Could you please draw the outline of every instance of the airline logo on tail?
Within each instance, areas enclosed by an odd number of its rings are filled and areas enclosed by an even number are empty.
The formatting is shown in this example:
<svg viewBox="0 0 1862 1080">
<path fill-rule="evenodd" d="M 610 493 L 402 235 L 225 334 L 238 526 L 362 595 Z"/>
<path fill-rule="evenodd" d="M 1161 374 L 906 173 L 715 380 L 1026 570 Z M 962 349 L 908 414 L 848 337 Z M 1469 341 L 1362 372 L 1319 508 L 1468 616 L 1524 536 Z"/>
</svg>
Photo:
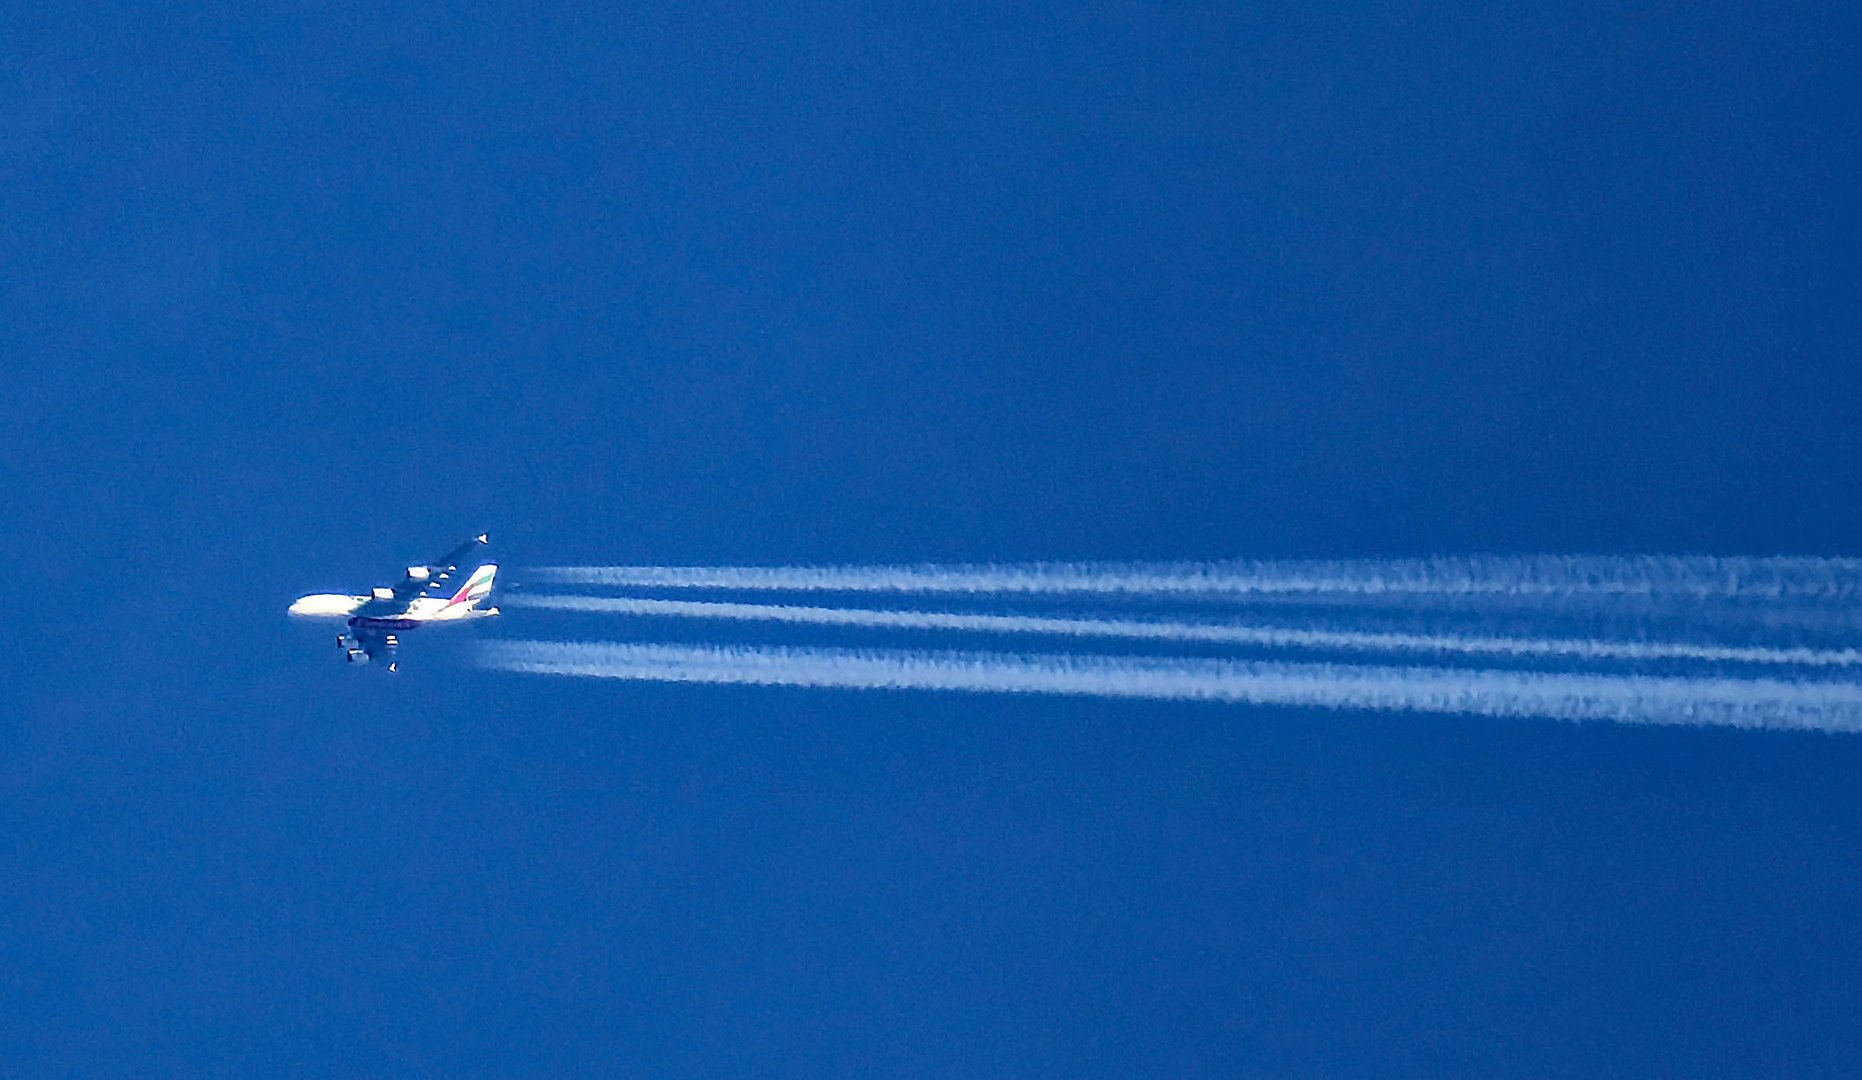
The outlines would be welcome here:
<svg viewBox="0 0 1862 1080">
<path fill-rule="evenodd" d="M 487 564 L 479 567 L 462 587 L 448 600 L 448 606 L 464 604 L 470 606 L 483 601 L 491 592 L 497 568 L 495 564 Z"/>
</svg>

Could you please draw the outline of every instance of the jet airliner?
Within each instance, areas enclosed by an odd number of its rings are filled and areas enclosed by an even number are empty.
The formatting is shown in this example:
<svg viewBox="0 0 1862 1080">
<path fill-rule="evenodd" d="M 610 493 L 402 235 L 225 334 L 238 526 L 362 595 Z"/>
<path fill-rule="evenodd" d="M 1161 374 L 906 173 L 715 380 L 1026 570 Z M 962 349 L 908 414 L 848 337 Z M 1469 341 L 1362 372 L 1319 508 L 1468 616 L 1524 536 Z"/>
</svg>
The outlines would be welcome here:
<svg viewBox="0 0 1862 1080">
<path fill-rule="evenodd" d="M 398 634 L 424 625 L 457 622 L 500 615 L 497 607 L 480 608 L 491 592 L 497 568 L 492 562 L 478 566 L 458 590 L 448 595 L 438 588 L 458 570 L 460 561 L 476 548 L 489 543 L 489 535 L 482 533 L 441 557 L 435 564 L 408 567 L 402 581 L 394 587 L 375 587 L 369 595 L 315 594 L 302 597 L 289 606 L 289 615 L 302 618 L 346 619 L 347 630 L 335 639 L 349 663 L 366 663 L 385 660 L 389 671 L 397 671 Z"/>
</svg>

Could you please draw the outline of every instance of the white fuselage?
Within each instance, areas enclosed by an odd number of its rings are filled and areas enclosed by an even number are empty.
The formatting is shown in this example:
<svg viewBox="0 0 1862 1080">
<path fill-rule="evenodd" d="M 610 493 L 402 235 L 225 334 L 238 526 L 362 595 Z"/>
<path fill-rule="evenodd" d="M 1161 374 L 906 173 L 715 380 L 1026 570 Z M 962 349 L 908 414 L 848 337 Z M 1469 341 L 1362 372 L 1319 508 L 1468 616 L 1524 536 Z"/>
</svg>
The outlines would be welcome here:
<svg viewBox="0 0 1862 1080">
<path fill-rule="evenodd" d="M 498 615 L 498 608 L 478 609 L 475 601 L 454 601 L 437 597 L 418 597 L 403 611 L 379 617 L 363 617 L 360 622 L 387 627 L 408 628 L 415 624 L 456 621 Z M 348 619 L 372 597 L 341 594 L 313 594 L 302 597 L 289 607 L 289 615 L 302 618 L 334 618 Z"/>
</svg>

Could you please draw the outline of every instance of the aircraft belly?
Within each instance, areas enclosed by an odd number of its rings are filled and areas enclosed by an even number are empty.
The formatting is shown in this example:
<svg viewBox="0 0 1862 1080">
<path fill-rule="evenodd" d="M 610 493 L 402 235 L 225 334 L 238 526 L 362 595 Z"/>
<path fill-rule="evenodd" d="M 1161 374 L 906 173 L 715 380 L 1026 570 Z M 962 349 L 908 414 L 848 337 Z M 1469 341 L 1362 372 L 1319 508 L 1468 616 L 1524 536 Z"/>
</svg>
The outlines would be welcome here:
<svg viewBox="0 0 1862 1080">
<path fill-rule="evenodd" d="M 403 618 L 357 617 L 350 620 L 350 626 L 358 628 L 380 630 L 406 630 L 415 628 L 422 622 L 427 620 Z"/>
</svg>

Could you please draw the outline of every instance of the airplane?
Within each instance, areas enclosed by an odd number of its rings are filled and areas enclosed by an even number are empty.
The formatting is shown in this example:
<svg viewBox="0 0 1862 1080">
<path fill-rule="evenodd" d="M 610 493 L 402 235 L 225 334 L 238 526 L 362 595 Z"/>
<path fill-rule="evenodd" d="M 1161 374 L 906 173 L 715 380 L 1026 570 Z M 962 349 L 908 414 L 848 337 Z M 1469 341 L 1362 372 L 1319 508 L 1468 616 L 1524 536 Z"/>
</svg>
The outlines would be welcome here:
<svg viewBox="0 0 1862 1080">
<path fill-rule="evenodd" d="M 500 609 L 478 607 L 491 593 L 497 569 L 496 563 L 481 564 L 458 590 L 449 596 L 433 591 L 456 571 L 461 560 L 480 545 L 489 544 L 489 535 L 483 532 L 429 565 L 408 567 L 404 578 L 396 587 L 375 586 L 370 595 L 322 594 L 305 595 L 289 606 L 289 615 L 300 618 L 346 618 L 347 630 L 336 638 L 349 663 L 367 663 L 386 658 L 388 672 L 398 672 L 398 633 L 429 624 L 455 622 L 497 616 Z"/>
</svg>

